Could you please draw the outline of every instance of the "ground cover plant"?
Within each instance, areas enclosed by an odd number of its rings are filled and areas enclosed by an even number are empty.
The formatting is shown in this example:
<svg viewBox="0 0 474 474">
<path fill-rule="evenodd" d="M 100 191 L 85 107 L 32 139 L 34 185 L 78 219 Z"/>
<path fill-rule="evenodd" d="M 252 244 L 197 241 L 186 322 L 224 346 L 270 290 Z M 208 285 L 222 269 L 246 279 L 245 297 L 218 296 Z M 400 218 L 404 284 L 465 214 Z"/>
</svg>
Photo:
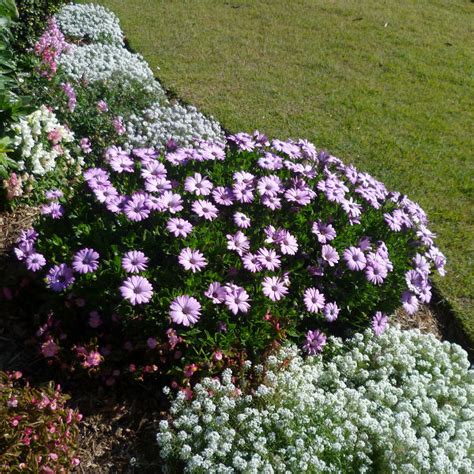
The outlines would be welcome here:
<svg viewBox="0 0 474 474">
<path fill-rule="evenodd" d="M 463 1 L 432 1 L 383 3 L 371 0 L 335 2 L 326 0 L 296 2 L 289 11 L 286 1 L 266 3 L 249 1 L 219 2 L 215 1 L 159 3 L 149 0 L 100 0 L 118 15 L 132 47 L 143 55 L 153 68 L 160 66 L 160 80 L 180 97 L 219 119 L 226 129 L 237 131 L 259 129 L 272 136 L 304 137 L 372 174 L 388 186 L 411 196 L 428 212 L 451 265 L 446 278 L 436 282 L 443 295 L 454 308 L 470 339 L 474 341 L 473 284 L 473 165 L 470 132 L 473 123 L 470 93 L 472 86 L 469 20 L 471 5 Z"/>
<path fill-rule="evenodd" d="M 311 357 L 303 359 L 295 347 L 284 347 L 264 365 L 252 368 L 249 362 L 247 376 L 253 374 L 253 383 L 242 392 L 237 376 L 227 369 L 220 378 L 205 378 L 187 393 L 180 392 L 172 397 L 169 419 L 161 422 L 158 435 L 159 453 L 165 461 L 165 472 L 265 473 L 282 472 L 404 472 L 413 473 L 472 472 L 474 451 L 474 372 L 470 369 L 466 354 L 459 346 L 441 342 L 416 330 L 408 331 L 390 328 L 377 338 L 371 330 L 357 336 L 347 344 L 331 339 L 331 358 Z"/>
<path fill-rule="evenodd" d="M 31 387 L 28 383 L 23 381 L 21 372 L 16 371 L 10 373 L 0 372 L 0 471 L 5 472 L 40 472 L 50 474 L 68 472 L 80 463 L 76 455 L 78 439 L 78 426 L 81 416 L 77 411 L 67 407 L 68 397 L 61 392 L 61 388 L 51 383 L 47 386 L 42 388 Z"/>
</svg>

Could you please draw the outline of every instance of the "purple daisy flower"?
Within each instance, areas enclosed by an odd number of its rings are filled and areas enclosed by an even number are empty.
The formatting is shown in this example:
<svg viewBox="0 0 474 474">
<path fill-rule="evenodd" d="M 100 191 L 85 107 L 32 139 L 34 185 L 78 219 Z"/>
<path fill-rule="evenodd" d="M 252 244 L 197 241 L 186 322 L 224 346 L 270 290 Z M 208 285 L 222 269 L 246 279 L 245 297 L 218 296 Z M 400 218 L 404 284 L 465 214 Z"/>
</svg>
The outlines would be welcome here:
<svg viewBox="0 0 474 474">
<path fill-rule="evenodd" d="M 192 176 L 188 176 L 185 180 L 184 186 L 185 190 L 198 196 L 206 196 L 210 194 L 213 187 L 213 184 L 208 179 L 204 177 L 199 173 L 196 173 Z"/>
<path fill-rule="evenodd" d="M 64 194 L 63 193 L 62 191 L 57 189 L 52 189 L 54 190 L 50 190 L 45 193 L 46 198 L 51 201 L 54 200 L 56 200 L 62 198 Z"/>
<path fill-rule="evenodd" d="M 160 201 L 164 209 L 166 209 L 173 214 L 182 210 L 183 210 L 183 203 L 182 199 L 180 195 L 169 191 L 165 191 L 160 197 Z"/>
<path fill-rule="evenodd" d="M 151 300 L 153 293 L 153 289 L 151 284 L 146 278 L 139 276 L 134 275 L 126 279 L 120 289 L 123 298 L 129 301 L 133 305 L 147 303 Z"/>
<path fill-rule="evenodd" d="M 366 258 L 362 251 L 358 248 L 352 246 L 344 251 L 344 258 L 346 262 L 349 269 L 353 271 L 362 270 L 366 267 Z"/>
<path fill-rule="evenodd" d="M 236 225 L 241 228 L 249 228 L 251 225 L 251 221 L 249 217 L 244 214 L 240 212 L 235 212 L 233 218 Z"/>
<path fill-rule="evenodd" d="M 204 200 L 196 200 L 192 205 L 192 209 L 199 217 L 203 217 L 204 219 L 212 221 L 216 218 L 218 214 L 218 210 L 210 201 Z"/>
<path fill-rule="evenodd" d="M 198 250 L 193 250 L 189 247 L 182 250 L 180 254 L 178 259 L 180 264 L 186 269 L 184 270 L 190 270 L 194 273 L 203 269 L 208 263 L 203 254 Z"/>
<path fill-rule="evenodd" d="M 28 270 L 35 272 L 40 270 L 46 263 L 46 261 L 43 255 L 39 253 L 32 253 L 26 257 L 26 265 Z"/>
<path fill-rule="evenodd" d="M 263 267 L 268 270 L 273 271 L 279 268 L 281 264 L 280 258 L 277 254 L 273 249 L 262 248 L 259 249 L 257 254 L 260 262 Z"/>
<path fill-rule="evenodd" d="M 128 219 L 134 222 L 139 222 L 147 218 L 150 214 L 150 209 L 147 202 L 147 198 L 144 194 L 136 193 L 128 200 L 124 206 L 124 212 Z"/>
<path fill-rule="evenodd" d="M 336 249 L 330 245 L 326 244 L 322 246 L 322 259 L 331 267 L 332 267 L 337 263 L 339 262 L 339 255 Z"/>
<path fill-rule="evenodd" d="M 233 204 L 235 197 L 231 188 L 229 187 L 224 187 L 220 186 L 216 187 L 212 193 L 215 202 L 220 205 L 226 206 L 230 206 Z"/>
<path fill-rule="evenodd" d="M 214 282 L 209 285 L 209 286 L 208 290 L 204 293 L 207 297 L 211 299 L 212 302 L 216 304 L 220 304 L 224 302 L 227 292 L 226 288 L 222 286 L 219 282 Z"/>
<path fill-rule="evenodd" d="M 336 303 L 327 303 L 326 304 L 323 311 L 324 316 L 327 321 L 332 322 L 336 320 L 339 314 L 340 310 Z"/>
<path fill-rule="evenodd" d="M 318 221 L 313 224 L 313 232 L 318 238 L 318 242 L 321 244 L 326 244 L 332 240 L 336 239 L 336 232 L 331 224 L 325 224 L 320 221 Z"/>
<path fill-rule="evenodd" d="M 46 277 L 48 287 L 56 292 L 60 292 L 67 288 L 73 284 L 75 280 L 72 269 L 63 263 L 63 264 L 53 266 L 49 271 Z"/>
<path fill-rule="evenodd" d="M 257 185 L 257 189 L 261 196 L 276 197 L 281 191 L 282 186 L 281 181 L 279 177 L 275 175 L 270 175 L 272 176 L 267 176 L 260 178 Z"/>
<path fill-rule="evenodd" d="M 383 283 L 388 274 L 387 267 L 382 264 L 376 261 L 372 261 L 365 267 L 365 274 L 368 281 L 376 285 L 379 285 Z"/>
<path fill-rule="evenodd" d="M 238 312 L 247 313 L 250 308 L 249 300 L 249 296 L 245 289 L 236 285 L 231 284 L 226 286 L 227 294 L 226 293 L 225 303 L 227 307 L 233 314 L 237 314 Z"/>
<path fill-rule="evenodd" d="M 281 204 L 281 199 L 277 197 L 273 196 L 263 196 L 261 200 L 262 204 L 272 210 L 274 210 L 281 209 L 282 205 Z"/>
<path fill-rule="evenodd" d="M 383 313 L 379 311 L 377 311 L 374 316 L 371 323 L 371 326 L 376 336 L 380 336 L 385 330 L 388 324 L 388 316 Z"/>
<path fill-rule="evenodd" d="M 253 273 L 260 271 L 262 268 L 259 258 L 256 254 L 248 253 L 242 257 L 242 260 L 244 268 Z"/>
<path fill-rule="evenodd" d="M 419 306 L 419 302 L 416 296 L 412 293 L 408 291 L 406 291 L 402 294 L 401 298 L 401 302 L 406 312 L 410 315 L 412 315 L 418 310 Z"/>
<path fill-rule="evenodd" d="M 201 311 L 201 305 L 198 300 L 192 297 L 186 295 L 182 295 L 173 300 L 170 306 L 170 310 L 169 314 L 173 322 L 187 327 L 192 325 L 196 323 L 199 319 Z"/>
<path fill-rule="evenodd" d="M 226 234 L 227 242 L 227 249 L 235 251 L 241 256 L 249 250 L 250 246 L 249 240 L 243 232 L 239 231 L 234 234 Z"/>
<path fill-rule="evenodd" d="M 171 218 L 167 223 L 167 230 L 171 233 L 176 237 L 181 237 L 186 238 L 191 232 L 193 228 L 192 224 L 188 221 L 184 219 L 180 218 Z"/>
<path fill-rule="evenodd" d="M 320 352 L 322 352 L 323 348 L 326 344 L 327 338 L 324 333 L 318 330 L 315 331 L 309 330 L 306 335 L 306 341 L 303 347 L 309 355 L 314 355 Z"/>
<path fill-rule="evenodd" d="M 287 282 L 278 277 L 265 277 L 262 284 L 263 294 L 273 301 L 278 301 L 288 294 Z"/>
<path fill-rule="evenodd" d="M 58 219 L 63 216 L 64 210 L 62 206 L 59 203 L 55 202 L 51 202 L 50 204 L 44 205 L 41 206 L 41 214 L 44 215 L 49 215 L 54 219 Z"/>
<path fill-rule="evenodd" d="M 309 312 L 313 313 L 317 313 L 322 310 L 325 306 L 325 296 L 318 290 L 314 288 L 308 288 L 304 294 L 304 302 L 306 307 Z"/>
<path fill-rule="evenodd" d="M 82 274 L 91 273 L 97 270 L 99 265 L 98 261 L 99 255 L 95 250 L 88 248 L 84 248 L 76 253 L 73 259 L 72 266 L 75 271 Z"/>
<path fill-rule="evenodd" d="M 145 256 L 144 252 L 138 251 L 130 251 L 126 253 L 122 259 L 122 267 L 126 272 L 131 273 L 138 273 L 147 269 L 147 265 L 149 258 Z"/>
<path fill-rule="evenodd" d="M 287 231 L 282 231 L 278 240 L 280 247 L 281 253 L 285 255 L 295 255 L 298 250 L 298 243 L 296 238 Z"/>
</svg>

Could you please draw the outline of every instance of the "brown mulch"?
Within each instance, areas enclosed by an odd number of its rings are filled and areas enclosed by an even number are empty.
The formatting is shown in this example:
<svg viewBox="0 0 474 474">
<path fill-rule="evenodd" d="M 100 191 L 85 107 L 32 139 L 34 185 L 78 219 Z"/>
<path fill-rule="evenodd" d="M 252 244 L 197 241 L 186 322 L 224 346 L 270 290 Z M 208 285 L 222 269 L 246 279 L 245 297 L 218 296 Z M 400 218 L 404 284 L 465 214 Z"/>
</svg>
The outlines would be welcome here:
<svg viewBox="0 0 474 474">
<path fill-rule="evenodd" d="M 0 255 L 6 254 L 10 249 L 12 245 L 20 235 L 21 230 L 31 227 L 34 220 L 39 214 L 39 208 L 22 205 L 12 211 L 4 212 L 0 212 Z"/>
</svg>

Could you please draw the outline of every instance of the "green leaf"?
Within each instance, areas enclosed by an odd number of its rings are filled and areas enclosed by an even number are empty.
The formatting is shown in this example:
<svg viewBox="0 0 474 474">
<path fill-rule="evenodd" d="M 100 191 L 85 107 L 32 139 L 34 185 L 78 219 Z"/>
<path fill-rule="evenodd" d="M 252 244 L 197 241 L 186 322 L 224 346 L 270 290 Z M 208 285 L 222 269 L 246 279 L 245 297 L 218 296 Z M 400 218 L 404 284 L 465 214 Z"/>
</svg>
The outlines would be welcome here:
<svg viewBox="0 0 474 474">
<path fill-rule="evenodd" d="M 18 18 L 19 14 L 14 0 L 0 0 L 0 15 L 7 18 L 11 20 L 16 19 Z"/>
</svg>

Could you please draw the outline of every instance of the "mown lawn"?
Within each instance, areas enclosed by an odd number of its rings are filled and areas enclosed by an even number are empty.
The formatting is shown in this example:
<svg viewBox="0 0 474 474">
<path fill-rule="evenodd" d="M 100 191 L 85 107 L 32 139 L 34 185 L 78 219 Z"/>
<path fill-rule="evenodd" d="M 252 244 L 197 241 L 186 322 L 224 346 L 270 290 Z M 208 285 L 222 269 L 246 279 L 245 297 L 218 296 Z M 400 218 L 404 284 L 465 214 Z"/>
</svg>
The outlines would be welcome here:
<svg viewBox="0 0 474 474">
<path fill-rule="evenodd" d="M 391 188 L 406 193 L 425 208 L 439 237 L 438 243 L 449 259 L 448 277 L 437 280 L 438 288 L 455 311 L 470 337 L 474 342 L 474 221 L 473 217 L 474 161 L 472 151 L 473 111 L 473 91 L 472 2 L 456 0 L 429 0 L 386 2 L 371 0 L 315 0 L 221 1 L 98 0 L 118 14 L 132 47 L 146 57 L 165 86 L 186 101 L 213 115 L 230 131 L 259 129 L 271 136 L 311 139 L 317 145 L 375 175 Z"/>
</svg>

